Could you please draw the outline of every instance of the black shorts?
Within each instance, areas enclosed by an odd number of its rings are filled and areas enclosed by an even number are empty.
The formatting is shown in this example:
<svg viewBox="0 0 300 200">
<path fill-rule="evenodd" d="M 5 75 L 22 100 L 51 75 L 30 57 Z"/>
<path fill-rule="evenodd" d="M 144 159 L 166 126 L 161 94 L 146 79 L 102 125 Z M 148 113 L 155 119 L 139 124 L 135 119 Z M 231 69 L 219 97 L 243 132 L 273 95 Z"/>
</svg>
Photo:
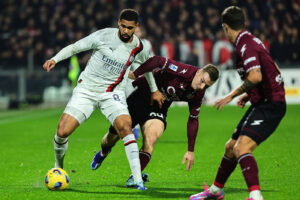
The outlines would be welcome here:
<svg viewBox="0 0 300 200">
<path fill-rule="evenodd" d="M 284 116 L 286 111 L 286 102 L 263 102 L 253 105 L 251 105 L 239 123 L 234 132 L 231 139 L 237 140 L 240 135 L 245 135 L 249 137 L 255 141 L 258 145 L 269 137 L 275 130 Z"/>
<path fill-rule="evenodd" d="M 168 109 L 170 106 L 172 102 L 166 101 L 164 103 L 161 109 L 155 101 L 151 107 L 150 102 L 150 96 L 148 95 L 144 92 L 139 89 L 137 89 L 128 97 L 126 101 L 127 101 L 128 109 L 132 119 L 132 127 L 134 127 L 138 124 L 142 127 L 144 123 L 148 120 L 152 119 L 156 119 L 161 120 L 164 124 L 164 128 L 165 130 L 167 126 L 167 122 L 166 120 Z M 112 133 L 117 134 L 113 127 L 111 125 L 109 129 L 110 133 Z"/>
</svg>

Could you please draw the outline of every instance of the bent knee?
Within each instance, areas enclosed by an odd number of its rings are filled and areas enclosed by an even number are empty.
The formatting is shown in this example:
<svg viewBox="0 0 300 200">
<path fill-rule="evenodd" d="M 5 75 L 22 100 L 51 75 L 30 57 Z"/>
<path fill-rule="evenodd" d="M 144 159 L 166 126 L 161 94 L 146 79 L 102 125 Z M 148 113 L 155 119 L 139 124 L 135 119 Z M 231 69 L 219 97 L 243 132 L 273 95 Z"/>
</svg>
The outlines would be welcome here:
<svg viewBox="0 0 300 200">
<path fill-rule="evenodd" d="M 247 153 L 251 153 L 251 151 L 250 151 L 242 146 L 243 145 L 235 145 L 233 149 L 233 152 L 236 158 L 238 158 L 243 155 Z"/>
<path fill-rule="evenodd" d="M 225 145 L 225 154 L 226 156 L 231 158 L 234 157 L 234 150 L 233 152 L 234 147 L 234 143 L 230 141 L 228 141 Z"/>
</svg>

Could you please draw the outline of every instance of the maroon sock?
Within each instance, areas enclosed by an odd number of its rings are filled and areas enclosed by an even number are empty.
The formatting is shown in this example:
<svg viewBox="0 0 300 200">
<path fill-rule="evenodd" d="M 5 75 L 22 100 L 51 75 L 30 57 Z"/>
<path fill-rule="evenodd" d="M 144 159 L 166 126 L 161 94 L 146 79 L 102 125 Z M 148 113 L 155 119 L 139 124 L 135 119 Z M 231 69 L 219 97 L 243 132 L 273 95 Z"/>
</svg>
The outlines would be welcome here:
<svg viewBox="0 0 300 200">
<path fill-rule="evenodd" d="M 139 154 L 141 169 L 142 172 L 144 169 L 150 161 L 151 157 L 151 155 L 147 152 L 140 151 Z"/>
<path fill-rule="evenodd" d="M 248 187 L 249 192 L 253 191 L 254 190 L 260 190 L 258 174 L 258 167 L 255 159 L 251 153 L 247 153 L 239 157 L 238 161 L 241 167 L 242 171 L 243 174 Z"/>
<path fill-rule="evenodd" d="M 234 159 L 229 158 L 224 155 L 221 162 L 218 170 L 217 175 L 214 182 L 214 185 L 221 188 L 224 188 L 224 186 L 227 180 L 236 167 L 237 165 L 237 161 Z"/>
</svg>

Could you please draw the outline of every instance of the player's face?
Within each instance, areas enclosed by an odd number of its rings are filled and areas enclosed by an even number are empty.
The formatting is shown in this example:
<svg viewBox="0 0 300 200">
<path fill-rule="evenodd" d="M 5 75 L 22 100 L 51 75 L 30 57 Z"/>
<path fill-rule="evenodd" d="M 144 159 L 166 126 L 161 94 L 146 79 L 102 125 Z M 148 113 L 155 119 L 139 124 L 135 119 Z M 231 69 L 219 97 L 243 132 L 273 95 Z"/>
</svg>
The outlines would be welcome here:
<svg viewBox="0 0 300 200">
<path fill-rule="evenodd" d="M 119 29 L 119 37 L 123 42 L 128 43 L 126 42 L 131 42 L 136 28 L 139 25 L 134 21 L 128 21 L 124 19 L 118 21 Z"/>
<path fill-rule="evenodd" d="M 192 88 L 197 91 L 200 90 L 204 90 L 211 86 L 214 82 L 210 80 L 210 76 L 209 75 L 207 72 L 203 72 L 202 70 L 198 70 L 192 82 Z"/>
</svg>

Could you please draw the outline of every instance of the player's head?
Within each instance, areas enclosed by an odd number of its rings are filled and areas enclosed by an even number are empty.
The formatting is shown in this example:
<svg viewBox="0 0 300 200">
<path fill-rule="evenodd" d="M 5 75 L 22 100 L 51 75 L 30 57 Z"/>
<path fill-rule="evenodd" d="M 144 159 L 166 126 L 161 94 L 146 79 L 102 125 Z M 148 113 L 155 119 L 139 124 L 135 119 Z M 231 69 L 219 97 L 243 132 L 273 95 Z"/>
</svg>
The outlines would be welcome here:
<svg viewBox="0 0 300 200">
<path fill-rule="evenodd" d="M 242 9 L 236 6 L 230 6 L 223 11 L 221 17 L 222 21 L 222 25 L 224 32 L 228 39 L 232 42 L 234 42 L 236 33 L 239 32 L 245 28 L 245 18 Z"/>
<path fill-rule="evenodd" d="M 132 38 L 136 28 L 138 25 L 138 19 L 139 15 L 137 11 L 132 9 L 125 9 L 121 11 L 118 22 L 119 30 L 119 35 L 120 39 L 124 42 L 128 42 L 132 41 Z"/>
<path fill-rule="evenodd" d="M 197 71 L 193 79 L 192 84 L 192 88 L 195 90 L 201 90 L 206 89 L 215 83 L 219 77 L 219 73 L 218 68 L 211 64 L 208 64 L 201 69 Z"/>
</svg>

